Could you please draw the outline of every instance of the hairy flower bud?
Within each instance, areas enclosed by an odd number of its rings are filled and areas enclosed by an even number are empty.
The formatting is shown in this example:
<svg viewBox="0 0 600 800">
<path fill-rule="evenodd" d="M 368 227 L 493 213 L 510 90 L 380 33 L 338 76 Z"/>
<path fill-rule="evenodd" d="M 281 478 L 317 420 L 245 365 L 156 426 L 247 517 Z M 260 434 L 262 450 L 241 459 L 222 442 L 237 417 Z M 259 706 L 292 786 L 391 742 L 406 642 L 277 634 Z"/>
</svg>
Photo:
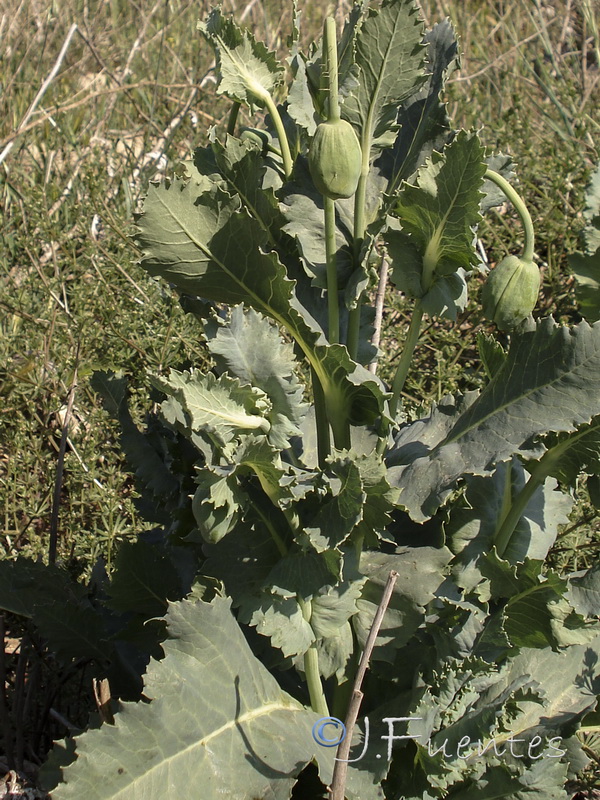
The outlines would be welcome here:
<svg viewBox="0 0 600 800">
<path fill-rule="evenodd" d="M 540 276 L 539 269 L 532 261 L 524 260 L 513 254 L 504 258 L 489 274 L 482 291 L 482 302 L 484 315 L 495 322 L 499 329 L 505 331 L 510 331 L 531 314 L 537 301 L 540 285 Z"/>
</svg>

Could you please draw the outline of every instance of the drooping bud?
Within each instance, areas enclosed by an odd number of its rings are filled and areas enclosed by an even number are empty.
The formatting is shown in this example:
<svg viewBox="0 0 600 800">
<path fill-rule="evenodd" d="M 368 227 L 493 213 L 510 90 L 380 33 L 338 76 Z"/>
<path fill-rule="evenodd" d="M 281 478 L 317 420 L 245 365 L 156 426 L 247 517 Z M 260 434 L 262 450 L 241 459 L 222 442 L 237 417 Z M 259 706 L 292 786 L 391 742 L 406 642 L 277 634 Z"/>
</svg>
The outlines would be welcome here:
<svg viewBox="0 0 600 800">
<path fill-rule="evenodd" d="M 506 256 L 490 273 L 482 291 L 482 303 L 484 315 L 495 322 L 499 329 L 503 331 L 510 331 L 530 315 L 536 304 L 540 286 L 540 273 L 536 265 L 531 261 L 522 259 L 514 255 Z"/>
</svg>

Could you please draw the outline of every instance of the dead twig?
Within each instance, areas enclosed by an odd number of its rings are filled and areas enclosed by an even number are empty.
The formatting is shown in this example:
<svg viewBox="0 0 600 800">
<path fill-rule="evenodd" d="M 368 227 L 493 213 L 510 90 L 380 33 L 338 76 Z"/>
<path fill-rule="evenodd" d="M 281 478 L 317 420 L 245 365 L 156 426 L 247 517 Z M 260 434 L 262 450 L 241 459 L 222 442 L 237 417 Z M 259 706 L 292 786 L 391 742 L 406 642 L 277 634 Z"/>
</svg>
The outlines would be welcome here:
<svg viewBox="0 0 600 800">
<path fill-rule="evenodd" d="M 58 533 L 58 520 L 64 468 L 64 461 L 67 445 L 69 424 L 72 412 L 77 384 L 77 372 L 79 353 L 79 345 L 78 343 L 75 359 L 75 366 L 68 397 L 67 406 L 65 414 L 58 457 L 51 514 L 50 527 L 49 556 L 49 563 L 55 563 L 57 551 Z"/>
<path fill-rule="evenodd" d="M 390 571 L 383 595 L 373 621 L 359 664 L 345 721 L 345 737 L 338 747 L 336 759 L 331 785 L 329 789 L 330 800 L 344 800 L 347 775 L 348 757 L 351 745 L 352 736 L 363 697 L 361 687 L 375 643 L 378 634 L 387 608 L 389 604 L 398 575 L 397 571 Z"/>
</svg>

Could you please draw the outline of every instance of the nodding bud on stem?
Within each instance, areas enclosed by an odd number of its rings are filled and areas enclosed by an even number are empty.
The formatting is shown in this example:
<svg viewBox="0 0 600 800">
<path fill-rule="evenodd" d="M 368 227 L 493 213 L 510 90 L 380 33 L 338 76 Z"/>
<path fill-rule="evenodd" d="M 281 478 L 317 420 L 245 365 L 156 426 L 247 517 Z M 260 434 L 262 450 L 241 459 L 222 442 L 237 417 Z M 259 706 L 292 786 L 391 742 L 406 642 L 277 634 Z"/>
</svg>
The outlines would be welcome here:
<svg viewBox="0 0 600 800">
<path fill-rule="evenodd" d="M 482 295 L 483 312 L 487 318 L 494 321 L 501 331 L 511 331 L 531 314 L 536 304 L 540 286 L 540 275 L 539 270 L 533 262 L 511 255 L 506 257 L 491 271 L 483 288 Z"/>
</svg>

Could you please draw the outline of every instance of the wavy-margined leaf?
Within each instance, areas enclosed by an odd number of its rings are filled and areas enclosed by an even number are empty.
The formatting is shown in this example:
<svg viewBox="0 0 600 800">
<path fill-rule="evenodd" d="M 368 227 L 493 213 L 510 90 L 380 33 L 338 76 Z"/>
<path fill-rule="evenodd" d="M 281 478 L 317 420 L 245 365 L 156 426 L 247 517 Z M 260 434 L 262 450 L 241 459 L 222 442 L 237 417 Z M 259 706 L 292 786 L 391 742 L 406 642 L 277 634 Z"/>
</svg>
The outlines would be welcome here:
<svg viewBox="0 0 600 800">
<path fill-rule="evenodd" d="M 575 644 L 583 644 L 594 639 L 598 634 L 598 626 L 588 623 L 571 607 L 566 598 L 567 582 L 552 571 L 547 571 L 542 577 L 541 572 L 542 561 L 526 560 L 515 567 L 497 556 L 493 550 L 483 556 L 479 564 L 481 572 L 489 581 L 489 588 L 476 590 L 483 600 L 509 598 L 502 611 L 504 629 L 514 647 L 544 648 L 549 646 L 555 649 Z"/>
<path fill-rule="evenodd" d="M 256 476 L 264 495 L 273 504 L 282 508 L 292 495 L 291 487 L 295 477 L 287 474 L 289 467 L 281 463 L 279 450 L 271 445 L 264 437 L 248 435 L 242 438 L 241 442 L 224 449 L 222 454 L 230 463 L 208 465 L 200 469 L 196 480 L 198 487 L 194 495 L 192 506 L 199 530 L 205 541 L 215 543 L 233 530 L 250 503 L 249 485 L 241 486 L 247 476 Z M 194 540 L 192 535 L 188 540 Z"/>
<path fill-rule="evenodd" d="M 306 496 L 299 509 L 303 522 L 302 532 L 296 537 L 303 546 L 309 546 L 320 552 L 340 547 L 353 532 L 373 535 L 384 531 L 391 520 L 390 516 L 397 494 L 388 482 L 385 467 L 380 456 L 373 452 L 366 455 L 359 455 L 353 451 L 339 451 L 328 460 L 327 475 L 315 483 L 313 493 Z"/>
<path fill-rule="evenodd" d="M 577 612 L 583 616 L 588 617 L 596 618 L 600 616 L 600 562 L 597 562 L 592 568 L 572 578 L 569 582 L 569 588 L 567 593 L 567 597 L 570 603 Z"/>
<path fill-rule="evenodd" d="M 231 194 L 237 194 L 244 206 L 261 227 L 264 232 L 270 247 L 274 248 L 280 243 L 282 227 L 285 221 L 278 207 L 278 203 L 272 188 L 263 186 L 266 164 L 258 145 L 227 135 L 224 143 L 215 140 L 212 145 L 216 165 L 219 169 L 224 185 Z M 196 166 L 202 174 L 203 165 L 200 161 Z M 199 159 L 202 151 L 196 151 Z"/>
<path fill-rule="evenodd" d="M 477 333 L 477 345 L 478 353 L 484 367 L 488 379 L 493 378 L 503 365 L 506 355 L 506 351 L 500 342 L 494 337 L 481 331 Z"/>
<path fill-rule="evenodd" d="M 228 322 L 217 327 L 207 326 L 208 346 L 220 372 L 226 371 L 240 380 L 261 390 L 267 395 L 271 403 L 271 409 L 267 415 L 270 425 L 269 440 L 276 448 L 285 449 L 289 446 L 289 437 L 301 433 L 298 426 L 307 409 L 303 397 L 303 389 L 295 374 L 294 369 L 296 365 L 291 345 L 285 342 L 273 324 L 252 309 L 244 310 L 243 306 L 237 306 L 232 311 Z"/>
<path fill-rule="evenodd" d="M 218 379 L 211 373 L 202 373 L 195 371 L 180 372 L 171 369 L 168 378 L 153 376 L 152 381 L 156 387 L 168 395 L 170 399 L 162 403 L 169 417 L 182 412 L 190 432 L 205 431 L 223 446 L 229 443 L 241 433 L 259 432 L 267 435 L 271 429 L 267 416 L 271 405 L 264 392 L 251 386 L 240 384 L 239 380 L 222 374 Z M 174 403 L 180 410 L 172 413 L 168 410 Z"/>
<path fill-rule="evenodd" d="M 194 573 L 194 560 L 189 552 L 185 554 L 189 567 L 189 582 L 182 580 L 176 565 L 174 548 L 157 546 L 140 538 L 135 541 L 124 540 L 119 546 L 114 563 L 114 569 L 107 591 L 109 598 L 107 606 L 122 612 L 132 612 L 143 615 L 147 618 L 162 616 L 166 611 L 169 601 L 179 600 L 191 587 L 192 577 Z"/>
<path fill-rule="evenodd" d="M 548 436 L 544 441 L 544 445 L 548 448 L 548 473 L 564 484 L 574 487 L 580 473 L 585 472 L 589 475 L 600 475 L 600 416 L 596 416 L 589 425 L 584 425 L 574 432 Z"/>
<path fill-rule="evenodd" d="M 302 54 L 296 52 L 290 60 L 293 77 L 287 96 L 287 111 L 296 124 L 302 128 L 312 137 L 315 133 L 318 122 L 310 90 L 305 59 Z"/>
<path fill-rule="evenodd" d="M 266 91 L 270 95 L 283 79 L 283 67 L 277 62 L 275 54 L 268 51 L 262 42 L 257 42 L 249 31 L 240 29 L 231 18 L 224 18 L 219 8 L 212 10 L 205 22 L 199 21 L 197 27 L 214 48 L 217 56 L 217 70 L 219 77 L 218 91 L 241 103 L 246 103 L 252 110 L 257 105 L 261 105 L 260 100 Z"/>
<path fill-rule="evenodd" d="M 507 460 L 516 452 L 531 455 L 533 438 L 539 433 L 573 431 L 589 423 L 597 412 L 600 387 L 600 323 L 590 327 L 585 321 L 572 328 L 557 325 L 551 317 L 537 323 L 535 329 L 512 337 L 511 345 L 504 365 L 475 401 L 474 395 L 455 401 L 449 400 L 438 406 L 427 420 L 420 420 L 402 429 L 388 458 L 389 465 L 402 465 L 390 470 L 390 482 L 402 489 L 400 500 L 415 520 L 423 520 L 434 514 L 461 475 L 467 474 L 484 475 L 491 473 L 496 463 Z"/>
<path fill-rule="evenodd" d="M 360 562 L 360 569 L 368 579 L 357 602 L 358 613 L 351 621 L 360 644 L 364 646 L 391 570 L 395 570 L 399 575 L 378 636 L 372 659 L 394 661 L 397 650 L 407 642 L 424 619 L 426 605 L 432 600 L 443 581 L 445 569 L 452 556 L 448 548 L 415 548 L 403 548 L 391 555 L 374 552 L 363 552 Z"/>
<path fill-rule="evenodd" d="M 326 346 L 322 331 L 306 308 L 301 305 L 294 294 L 294 282 L 287 278 L 285 269 L 274 252 L 264 253 L 267 242 L 264 229 L 241 205 L 240 197 L 232 197 L 217 185 L 176 179 L 172 183 L 151 186 L 142 213 L 136 217 L 138 228 L 137 239 L 143 251 L 142 266 L 152 275 L 159 275 L 188 294 L 234 305 L 245 303 L 281 324 L 293 335 L 313 367 L 322 385 L 332 414 L 348 413 L 352 424 L 368 424 L 378 415 L 384 402 L 380 382 L 350 359 L 345 347 L 338 345 Z"/>
<path fill-rule="evenodd" d="M 177 437 L 170 429 L 156 419 L 150 420 L 146 431 L 142 432 L 133 421 L 127 403 L 127 379 L 119 373 L 98 371 L 94 373 L 90 383 L 92 388 L 101 395 L 107 411 L 118 420 L 121 428 L 120 441 L 129 465 L 135 476 L 138 490 L 143 497 L 136 503 L 146 519 L 167 525 L 173 520 L 168 510 L 180 502 L 181 490 L 180 482 L 169 466 L 169 438 L 174 445 Z M 192 458 L 200 458 L 200 453 L 187 453 Z"/>
<path fill-rule="evenodd" d="M 461 131 L 451 144 L 447 145 L 442 154 L 435 152 L 417 174 L 415 185 L 404 184 L 393 212 L 400 224 L 400 230 L 393 226 L 384 237 L 392 268 L 392 279 L 395 285 L 409 297 L 420 298 L 424 310 L 431 315 L 443 315 L 454 319 L 466 302 L 466 286 L 463 272 L 476 262 L 473 230 L 480 220 L 480 191 L 486 168 L 483 158 L 483 149 L 476 134 Z"/>
<path fill-rule="evenodd" d="M 316 638 L 309 623 L 305 618 L 296 597 L 283 597 L 267 592 L 258 595 L 245 597 L 240 601 L 239 616 L 240 621 L 255 627 L 258 633 L 269 638 L 273 647 L 279 648 L 285 657 L 303 656 L 308 650 Z"/>
<path fill-rule="evenodd" d="M 483 578 L 477 565 L 480 555 L 487 553 L 492 549 L 500 520 L 515 496 L 523 489 L 528 475 L 519 461 L 499 464 L 494 473 L 488 477 L 472 477 L 467 480 L 466 503 L 454 506 L 444 530 L 450 547 L 457 556 L 454 563 L 453 575 L 461 588 L 470 590 Z M 527 558 L 543 560 L 554 542 L 560 525 L 568 522 L 568 516 L 573 504 L 570 496 L 556 490 L 557 482 L 551 477 L 535 491 L 517 524 L 503 558 L 514 564 Z"/>
<path fill-rule="evenodd" d="M 401 107 L 396 122 L 400 126 L 393 148 L 384 150 L 376 164 L 391 182 L 388 191 L 398 190 L 402 180 L 408 180 L 427 158 L 431 156 L 434 149 L 441 150 L 450 136 L 450 127 L 445 104 L 439 99 L 445 83 L 458 61 L 458 50 L 456 36 L 451 22 L 447 19 L 432 28 L 425 36 L 424 42 L 427 46 L 427 62 L 425 66 L 427 77 L 426 84 L 418 89 Z"/>
<path fill-rule="evenodd" d="M 355 127 L 363 148 L 387 146 L 393 142 L 398 105 L 416 91 L 425 79 L 423 67 L 422 27 L 416 5 L 412 0 L 399 0 L 384 4 L 378 12 L 371 12 L 359 28 L 355 40 L 355 63 L 359 68 L 358 85 L 343 102 L 342 115 Z"/>
<path fill-rule="evenodd" d="M 563 787 L 567 777 L 568 765 L 559 760 L 559 754 L 546 749 L 547 757 L 541 756 L 535 746 L 532 750 L 533 757 L 541 760 L 535 761 L 528 769 L 518 772 L 504 764 L 489 766 L 481 776 L 469 781 L 452 794 L 453 800 L 497 800 L 501 798 L 510 798 L 510 800 L 567 800 L 570 796 Z M 517 751 L 518 757 L 523 755 Z"/>
<path fill-rule="evenodd" d="M 89 731 L 76 739 L 78 760 L 64 771 L 65 782 L 54 791 L 55 800 L 84 797 L 89 800 L 139 799 L 171 794 L 208 800 L 226 797 L 242 800 L 252 796 L 288 800 L 298 772 L 310 761 L 316 748 L 310 729 L 318 717 L 280 689 L 276 681 L 254 657 L 230 611 L 230 601 L 218 597 L 211 603 L 184 601 L 171 605 L 168 615 L 169 640 L 164 643 L 165 659 L 150 664 L 145 680 L 145 692 L 151 703 L 124 703 L 111 726 Z"/>
</svg>

